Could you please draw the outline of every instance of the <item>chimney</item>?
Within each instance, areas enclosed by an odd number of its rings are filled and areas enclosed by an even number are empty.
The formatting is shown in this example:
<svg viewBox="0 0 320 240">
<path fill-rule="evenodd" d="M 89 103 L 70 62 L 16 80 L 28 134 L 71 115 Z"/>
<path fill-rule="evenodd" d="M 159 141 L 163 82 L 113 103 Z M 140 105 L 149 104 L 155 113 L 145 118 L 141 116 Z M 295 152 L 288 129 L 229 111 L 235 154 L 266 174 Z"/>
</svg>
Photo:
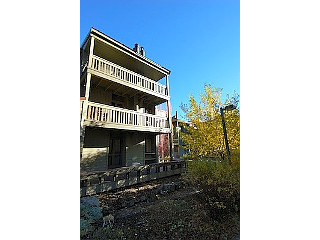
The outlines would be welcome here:
<svg viewBox="0 0 320 240">
<path fill-rule="evenodd" d="M 140 44 L 136 43 L 134 48 L 132 49 L 137 53 L 139 53 L 139 45 Z"/>
<path fill-rule="evenodd" d="M 145 56 L 145 52 L 144 47 L 141 47 L 140 52 L 141 55 L 144 56 Z"/>
</svg>

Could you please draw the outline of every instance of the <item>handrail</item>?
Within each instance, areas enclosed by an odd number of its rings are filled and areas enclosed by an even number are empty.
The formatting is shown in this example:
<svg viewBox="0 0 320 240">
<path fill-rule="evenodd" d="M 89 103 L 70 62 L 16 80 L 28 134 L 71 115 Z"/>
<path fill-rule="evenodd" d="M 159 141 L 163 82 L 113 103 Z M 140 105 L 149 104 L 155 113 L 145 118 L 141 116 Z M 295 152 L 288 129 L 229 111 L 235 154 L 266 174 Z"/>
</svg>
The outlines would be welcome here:
<svg viewBox="0 0 320 240">
<path fill-rule="evenodd" d="M 168 95 L 166 86 L 146 77 L 120 66 L 116 64 L 106 60 L 100 57 L 93 55 L 89 67 L 97 71 L 110 76 L 114 77 L 118 79 L 139 87 L 156 93 L 167 97 Z"/>
<path fill-rule="evenodd" d="M 141 115 L 143 115 L 151 117 L 157 117 L 165 119 L 167 119 L 166 117 L 158 115 L 153 115 L 153 114 L 137 112 L 137 111 L 129 109 L 126 109 L 114 106 L 103 104 L 90 101 L 90 105 L 96 105 L 98 107 L 108 107 L 108 108 L 120 111 L 124 111 L 128 112 L 137 113 Z"/>
<path fill-rule="evenodd" d="M 127 125 L 144 127 L 163 128 L 169 128 L 168 121 L 166 117 L 159 116 L 146 113 L 142 113 L 132 110 L 101 104 L 92 102 L 88 102 L 87 109 L 87 115 L 84 117 L 88 120 L 98 121 L 103 122 L 115 124 L 120 124 Z"/>
</svg>

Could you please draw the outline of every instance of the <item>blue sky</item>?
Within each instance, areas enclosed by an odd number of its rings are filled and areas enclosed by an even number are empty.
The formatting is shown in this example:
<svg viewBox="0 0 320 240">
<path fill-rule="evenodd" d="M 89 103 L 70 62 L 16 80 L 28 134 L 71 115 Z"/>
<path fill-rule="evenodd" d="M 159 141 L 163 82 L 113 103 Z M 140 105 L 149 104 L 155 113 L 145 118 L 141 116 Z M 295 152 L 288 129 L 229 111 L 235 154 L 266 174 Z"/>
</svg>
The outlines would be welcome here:
<svg viewBox="0 0 320 240">
<path fill-rule="evenodd" d="M 95 28 L 126 45 L 132 48 L 136 42 L 146 50 L 146 57 L 171 70 L 170 81 L 170 91 L 173 115 L 177 109 L 180 117 L 182 113 L 180 107 L 181 103 L 187 103 L 191 93 L 198 99 L 206 83 L 222 88 L 224 97 L 228 92 L 231 96 L 234 90 L 240 94 L 240 4 L 239 0 L 184 1 L 180 0 L 172 1 L 154 1 L 150 0 L 130 1 L 104 1 L 80 0 L 80 45 L 91 27 Z"/>
</svg>

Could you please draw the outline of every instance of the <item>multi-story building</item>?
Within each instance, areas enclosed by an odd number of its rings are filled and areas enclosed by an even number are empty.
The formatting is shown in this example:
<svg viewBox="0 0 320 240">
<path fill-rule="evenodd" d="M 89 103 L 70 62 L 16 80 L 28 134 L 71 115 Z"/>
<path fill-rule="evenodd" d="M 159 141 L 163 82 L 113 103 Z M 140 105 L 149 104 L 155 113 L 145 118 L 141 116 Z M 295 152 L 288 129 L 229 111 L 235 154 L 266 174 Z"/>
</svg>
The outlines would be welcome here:
<svg viewBox="0 0 320 240">
<path fill-rule="evenodd" d="M 181 137 L 181 133 L 187 133 L 187 129 L 185 128 L 185 124 L 186 125 L 190 126 L 190 123 L 179 119 L 177 113 L 175 114 L 177 115 L 172 117 L 173 133 L 173 148 L 174 148 L 173 152 L 173 156 L 175 159 L 179 159 L 183 158 L 183 156 L 189 152 L 189 151 L 185 149 L 186 145 L 182 140 Z"/>
<path fill-rule="evenodd" d="M 81 132 L 81 172 L 103 171 L 107 169 L 142 164 L 148 164 L 158 162 L 157 135 L 172 133 L 172 125 L 170 115 L 166 116 L 157 115 L 156 105 L 166 103 L 170 110 L 169 81 L 169 70 L 152 61 L 145 56 L 145 50 L 137 44 L 132 49 L 93 28 L 92 27 L 80 49 L 80 66 L 81 122 L 80 126 Z M 162 79 L 165 84 L 158 83 Z"/>
</svg>

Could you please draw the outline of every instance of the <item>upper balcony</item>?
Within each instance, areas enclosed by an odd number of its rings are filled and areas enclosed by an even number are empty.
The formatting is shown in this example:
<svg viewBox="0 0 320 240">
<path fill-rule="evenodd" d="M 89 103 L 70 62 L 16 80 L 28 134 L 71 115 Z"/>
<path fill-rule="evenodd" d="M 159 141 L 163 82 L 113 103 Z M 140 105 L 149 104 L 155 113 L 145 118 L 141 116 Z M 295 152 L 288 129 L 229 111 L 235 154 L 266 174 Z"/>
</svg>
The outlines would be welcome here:
<svg viewBox="0 0 320 240">
<path fill-rule="evenodd" d="M 129 130 L 149 132 L 164 133 L 170 133 L 170 129 L 168 121 L 166 117 L 150 114 L 145 113 L 141 113 L 137 111 L 125 109 L 117 107 L 107 105 L 91 102 L 89 101 L 86 107 L 86 114 L 84 117 L 84 125 L 88 126 L 108 128 L 116 129 Z M 86 105 L 81 104 L 81 109 Z M 81 111 L 81 112 L 85 109 L 82 109 Z"/>
<path fill-rule="evenodd" d="M 149 94 L 153 95 L 164 100 L 168 100 L 169 98 L 166 86 L 148 78 L 125 68 L 104 59 L 97 56 L 93 55 L 91 59 L 91 62 L 87 64 L 88 73 L 89 72 L 100 77 L 110 80 L 117 83 L 143 92 Z"/>
<path fill-rule="evenodd" d="M 148 58 L 147 58 L 145 54 L 142 55 L 137 49 L 132 49 L 107 35 L 93 28 L 91 28 L 86 38 L 80 48 L 81 62 L 83 63 L 86 58 L 90 55 L 94 55 L 109 61 L 132 71 L 140 74 L 146 77 L 155 81 L 158 81 L 164 77 L 170 75 L 170 70 L 160 65 Z"/>
</svg>

